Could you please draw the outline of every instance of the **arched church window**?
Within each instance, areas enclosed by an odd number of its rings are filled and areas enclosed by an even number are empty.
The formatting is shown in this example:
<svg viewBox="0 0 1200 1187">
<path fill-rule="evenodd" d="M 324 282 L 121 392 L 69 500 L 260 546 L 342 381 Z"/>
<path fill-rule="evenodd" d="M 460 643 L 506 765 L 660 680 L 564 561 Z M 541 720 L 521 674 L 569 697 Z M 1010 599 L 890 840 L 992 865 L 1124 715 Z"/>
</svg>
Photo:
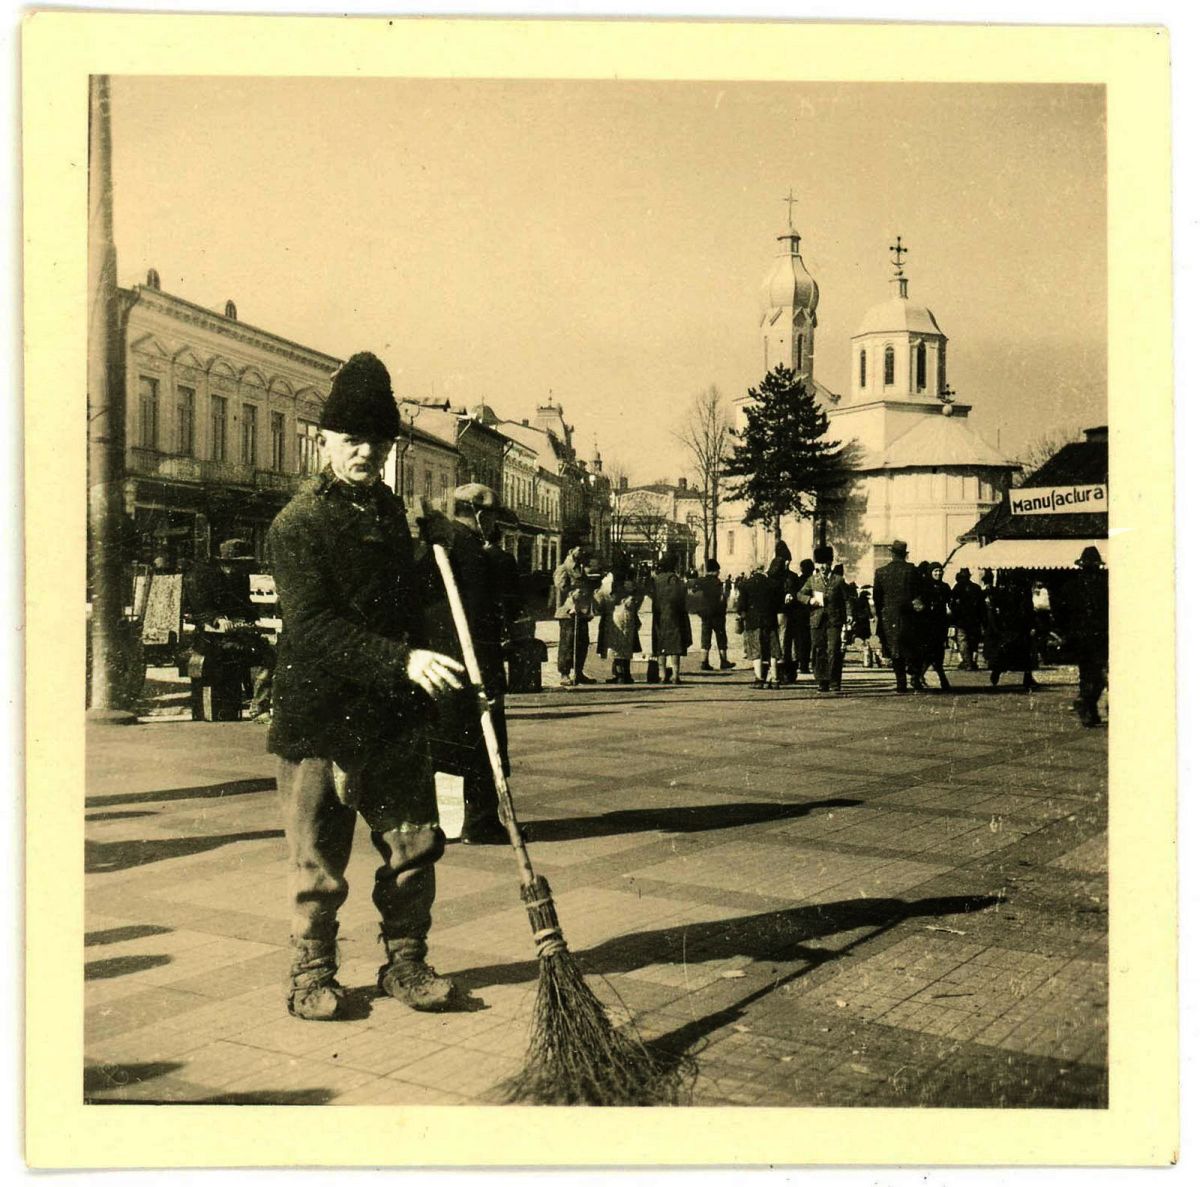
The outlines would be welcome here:
<svg viewBox="0 0 1200 1187">
<path fill-rule="evenodd" d="M 916 356 L 916 382 L 917 390 L 924 390 L 926 386 L 927 365 L 926 356 L 926 344 L 923 342 L 918 345 Z"/>
<path fill-rule="evenodd" d="M 867 358 L 865 350 L 860 350 L 858 362 L 859 364 L 859 385 L 861 389 L 866 387 Z"/>
<path fill-rule="evenodd" d="M 893 385 L 895 381 L 895 353 L 892 346 L 888 345 L 885 350 L 884 357 L 884 385 Z"/>
<path fill-rule="evenodd" d="M 802 335 L 796 339 L 796 352 L 795 350 L 796 360 L 795 369 L 799 371 L 803 370 L 804 362 L 804 339 Z"/>
</svg>

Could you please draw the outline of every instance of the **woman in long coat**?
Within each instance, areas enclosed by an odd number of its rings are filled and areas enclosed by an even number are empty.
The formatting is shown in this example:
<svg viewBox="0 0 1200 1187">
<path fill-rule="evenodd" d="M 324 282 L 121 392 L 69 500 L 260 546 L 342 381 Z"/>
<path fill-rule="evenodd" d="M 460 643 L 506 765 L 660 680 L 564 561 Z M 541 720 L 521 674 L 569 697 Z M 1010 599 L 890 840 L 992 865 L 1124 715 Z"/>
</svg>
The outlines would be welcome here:
<svg viewBox="0 0 1200 1187">
<path fill-rule="evenodd" d="M 929 566 L 922 584 L 921 596 L 925 605 L 922 640 L 922 676 L 926 665 L 936 673 L 943 691 L 950 689 L 950 684 L 944 670 L 944 659 L 947 637 L 950 624 L 950 610 L 951 590 L 943 579 L 944 567 L 936 563 Z"/>
<path fill-rule="evenodd" d="M 1027 692 L 1039 686 L 1032 675 L 1036 624 L 1032 600 L 1031 580 L 1021 571 L 1005 571 L 997 575 L 996 584 L 988 591 L 986 624 L 984 636 L 984 656 L 990 671 L 990 684 L 994 689 L 1005 671 L 1020 671 L 1023 675 L 1023 686 Z"/>
<path fill-rule="evenodd" d="M 676 573 L 673 559 L 668 555 L 661 560 L 654 580 L 653 603 L 653 628 L 656 650 L 663 668 L 663 682 L 671 682 L 673 672 L 674 683 L 682 684 L 680 668 L 682 656 L 687 653 L 692 641 L 690 622 L 687 611 L 687 583 Z"/>
</svg>

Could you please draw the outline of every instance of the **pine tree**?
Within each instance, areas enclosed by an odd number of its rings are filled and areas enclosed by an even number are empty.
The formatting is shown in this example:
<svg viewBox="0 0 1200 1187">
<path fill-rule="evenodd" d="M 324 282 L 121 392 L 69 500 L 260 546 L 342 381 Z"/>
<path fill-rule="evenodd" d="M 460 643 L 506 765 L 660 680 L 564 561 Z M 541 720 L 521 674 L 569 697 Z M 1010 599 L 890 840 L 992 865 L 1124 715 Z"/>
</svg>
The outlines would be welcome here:
<svg viewBox="0 0 1200 1187">
<path fill-rule="evenodd" d="M 830 421 L 796 372 L 782 364 L 766 375 L 758 387 L 748 390 L 751 401 L 745 408 L 746 422 L 743 430 L 734 432 L 735 443 L 724 473 L 733 480 L 729 495 L 748 504 L 744 523 L 762 522 L 772 527 L 778 536 L 781 517 L 788 514 L 814 519 L 828 506 L 844 499 L 852 479 L 849 451 L 841 442 L 826 439 Z"/>
</svg>

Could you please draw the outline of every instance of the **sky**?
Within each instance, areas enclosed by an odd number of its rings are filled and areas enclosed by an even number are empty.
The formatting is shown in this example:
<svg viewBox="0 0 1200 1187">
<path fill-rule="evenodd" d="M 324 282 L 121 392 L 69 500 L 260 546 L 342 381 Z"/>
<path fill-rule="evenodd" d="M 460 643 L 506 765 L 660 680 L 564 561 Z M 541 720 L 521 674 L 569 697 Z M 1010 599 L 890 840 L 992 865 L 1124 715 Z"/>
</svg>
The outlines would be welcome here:
<svg viewBox="0 0 1200 1187">
<path fill-rule="evenodd" d="M 596 441 L 606 461 L 639 482 L 687 474 L 685 451 L 676 439 L 694 395 L 715 384 L 729 401 L 761 380 L 760 288 L 786 225 L 789 190 L 805 264 L 821 286 L 814 373 L 833 392 L 850 391 L 851 337 L 868 307 L 891 296 L 889 244 L 903 235 L 910 299 L 929 306 L 948 337 L 948 379 L 979 433 L 1014 457 L 1041 435 L 1103 423 L 1106 417 L 1105 117 L 1102 87 L 1046 85 L 689 83 L 620 81 L 162 78 L 113 78 L 114 215 L 120 283 L 139 283 L 154 266 L 165 290 L 218 310 L 232 297 L 243 320 L 340 357 L 367 348 L 385 359 L 399 395 L 488 403 L 503 417 L 532 417 L 538 401 L 559 400 L 585 457 Z"/>
</svg>

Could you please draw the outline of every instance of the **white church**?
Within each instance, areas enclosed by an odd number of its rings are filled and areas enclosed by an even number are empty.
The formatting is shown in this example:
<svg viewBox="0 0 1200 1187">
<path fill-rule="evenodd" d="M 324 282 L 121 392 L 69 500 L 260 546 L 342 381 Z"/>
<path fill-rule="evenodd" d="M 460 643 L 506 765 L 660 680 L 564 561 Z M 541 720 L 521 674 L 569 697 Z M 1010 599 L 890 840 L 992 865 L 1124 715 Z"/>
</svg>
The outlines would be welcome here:
<svg viewBox="0 0 1200 1187">
<path fill-rule="evenodd" d="M 954 551 L 959 538 L 1002 497 L 1017 466 L 981 438 L 968 424 L 972 405 L 957 401 L 947 382 L 947 339 L 930 309 L 911 300 L 901 260 L 906 250 L 898 238 L 894 248 L 893 295 L 868 310 L 850 341 L 850 382 L 847 395 L 836 395 L 813 378 L 813 365 L 819 289 L 801 258 L 799 233 L 790 226 L 778 239 L 780 247 L 762 286 L 760 317 L 763 375 L 783 363 L 799 373 L 829 416 L 831 439 L 858 444 L 857 476 L 847 515 L 827 525 L 827 537 L 852 580 L 870 583 L 875 568 L 889 559 L 892 539 L 907 541 L 910 560 L 942 561 Z M 774 533 L 761 525 L 743 525 L 744 504 L 723 504 L 718 545 L 723 572 L 736 574 L 770 561 L 774 553 Z M 792 551 L 793 566 L 813 552 L 815 524 L 807 519 L 788 518 L 781 525 L 782 537 Z M 747 394 L 734 401 L 737 427 L 744 425 Z"/>
</svg>

